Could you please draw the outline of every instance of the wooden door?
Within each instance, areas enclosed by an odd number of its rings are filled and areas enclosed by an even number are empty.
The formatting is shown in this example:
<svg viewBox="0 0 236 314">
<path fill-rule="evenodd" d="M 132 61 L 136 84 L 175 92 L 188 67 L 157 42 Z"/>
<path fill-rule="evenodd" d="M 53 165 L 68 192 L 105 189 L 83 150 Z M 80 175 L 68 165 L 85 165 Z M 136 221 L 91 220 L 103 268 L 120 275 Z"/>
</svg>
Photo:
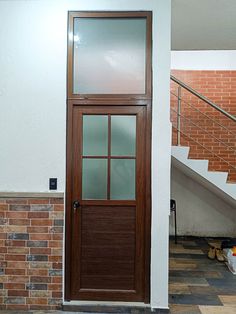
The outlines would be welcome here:
<svg viewBox="0 0 236 314">
<path fill-rule="evenodd" d="M 68 137 L 68 159 L 70 175 L 67 176 L 67 220 L 66 299 L 73 300 L 135 301 L 147 301 L 147 292 L 149 288 L 149 258 L 148 235 L 149 214 L 147 202 L 147 186 L 149 186 L 149 177 L 147 179 L 149 154 L 147 150 L 146 136 L 147 106 L 78 106 L 72 104 L 69 116 L 71 120 Z"/>
</svg>

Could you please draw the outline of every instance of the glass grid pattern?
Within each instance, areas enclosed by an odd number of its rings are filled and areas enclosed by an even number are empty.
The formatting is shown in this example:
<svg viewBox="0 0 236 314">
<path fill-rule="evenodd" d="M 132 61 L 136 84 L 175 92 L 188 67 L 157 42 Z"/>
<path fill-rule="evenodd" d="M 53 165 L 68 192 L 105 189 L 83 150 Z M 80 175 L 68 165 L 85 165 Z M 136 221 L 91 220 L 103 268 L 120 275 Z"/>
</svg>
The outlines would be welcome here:
<svg viewBox="0 0 236 314">
<path fill-rule="evenodd" d="M 82 198 L 85 200 L 135 200 L 136 188 L 136 115 L 91 115 L 83 114 L 83 136 L 82 171 Z M 100 143 L 103 148 L 99 147 Z M 95 126 L 95 131 L 92 127 Z"/>
</svg>

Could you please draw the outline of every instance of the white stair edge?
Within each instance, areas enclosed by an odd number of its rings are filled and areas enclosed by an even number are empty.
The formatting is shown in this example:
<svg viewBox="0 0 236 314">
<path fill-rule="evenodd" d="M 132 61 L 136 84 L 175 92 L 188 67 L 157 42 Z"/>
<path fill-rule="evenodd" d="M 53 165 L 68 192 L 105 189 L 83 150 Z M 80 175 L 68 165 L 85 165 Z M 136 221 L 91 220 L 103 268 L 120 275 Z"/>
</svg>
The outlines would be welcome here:
<svg viewBox="0 0 236 314">
<path fill-rule="evenodd" d="M 187 165 L 197 172 L 202 173 L 206 173 L 204 172 L 208 171 L 208 160 L 193 160 L 187 159 L 186 162 Z"/>
<path fill-rule="evenodd" d="M 231 204 L 236 205 L 236 184 L 226 182 L 228 174 L 227 172 L 212 171 L 208 171 L 208 160 L 201 160 L 189 159 L 188 156 L 189 151 L 189 147 L 176 146 L 172 146 L 172 152 L 171 150 L 172 157 L 172 161 L 173 165 L 180 169 L 187 175 L 193 178 L 207 188 L 223 198 Z"/>
</svg>

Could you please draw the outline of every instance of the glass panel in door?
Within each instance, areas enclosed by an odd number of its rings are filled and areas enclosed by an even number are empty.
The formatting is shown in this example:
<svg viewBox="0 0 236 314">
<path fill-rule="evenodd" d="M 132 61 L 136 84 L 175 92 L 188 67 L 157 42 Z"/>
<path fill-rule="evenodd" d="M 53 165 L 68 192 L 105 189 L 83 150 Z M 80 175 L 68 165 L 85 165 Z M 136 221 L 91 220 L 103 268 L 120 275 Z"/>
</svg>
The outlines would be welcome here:
<svg viewBox="0 0 236 314">
<path fill-rule="evenodd" d="M 83 118 L 83 155 L 90 156 L 107 156 L 108 152 L 108 116 L 106 115 L 84 115 Z"/>
<path fill-rule="evenodd" d="M 111 155 L 114 156 L 135 156 L 136 142 L 136 117 L 134 116 L 120 116 L 116 115 L 118 116 L 112 116 L 111 119 Z"/>
<path fill-rule="evenodd" d="M 92 199 L 107 199 L 107 160 L 105 159 L 96 159 L 93 158 L 89 159 L 83 159 L 82 170 L 83 175 L 82 184 L 82 198 L 87 200 Z"/>
<path fill-rule="evenodd" d="M 111 194 L 110 196 L 112 200 L 135 200 L 135 160 L 133 159 L 111 159 Z"/>
<path fill-rule="evenodd" d="M 136 115 L 114 115 L 109 114 L 105 115 L 83 115 L 83 124 L 82 165 L 82 200 L 135 200 L 136 172 Z"/>
</svg>

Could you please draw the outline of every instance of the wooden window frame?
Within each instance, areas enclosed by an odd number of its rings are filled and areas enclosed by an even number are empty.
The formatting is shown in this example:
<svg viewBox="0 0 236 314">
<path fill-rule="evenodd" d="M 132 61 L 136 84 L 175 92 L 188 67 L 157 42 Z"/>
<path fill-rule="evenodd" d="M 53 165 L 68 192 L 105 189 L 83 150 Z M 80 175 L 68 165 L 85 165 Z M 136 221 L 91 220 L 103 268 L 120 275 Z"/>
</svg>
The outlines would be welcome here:
<svg viewBox="0 0 236 314">
<path fill-rule="evenodd" d="M 152 12 L 147 11 L 115 12 L 108 12 L 100 11 L 92 12 L 86 11 L 82 12 L 70 11 L 68 13 L 68 53 L 67 76 L 67 99 L 70 100 L 88 100 L 115 99 L 136 101 L 141 100 L 148 100 L 152 98 L 152 68 L 151 70 L 152 62 Z M 147 23 L 146 34 L 146 62 L 145 85 L 145 94 L 73 94 L 73 53 L 74 47 L 73 38 L 72 33 L 73 35 L 74 19 L 76 18 L 141 18 L 146 18 Z"/>
</svg>

